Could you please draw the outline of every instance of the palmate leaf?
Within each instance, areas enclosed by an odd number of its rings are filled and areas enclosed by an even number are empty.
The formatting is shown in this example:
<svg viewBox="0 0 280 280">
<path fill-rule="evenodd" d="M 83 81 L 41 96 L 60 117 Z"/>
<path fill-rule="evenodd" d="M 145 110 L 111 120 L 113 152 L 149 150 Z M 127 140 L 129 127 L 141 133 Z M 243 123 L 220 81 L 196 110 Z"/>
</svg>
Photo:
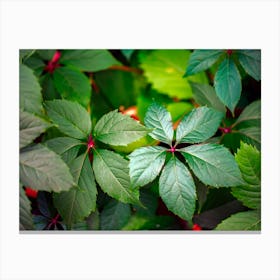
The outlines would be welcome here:
<svg viewBox="0 0 280 280">
<path fill-rule="evenodd" d="M 139 204 L 139 190 L 136 188 L 132 188 L 129 175 L 128 161 L 118 154 L 108 150 L 96 149 L 94 152 L 93 168 L 96 179 L 102 190 L 110 196 L 124 203 L 132 203 Z"/>
<path fill-rule="evenodd" d="M 203 107 L 199 107 L 201 108 L 194 109 L 187 115 L 183 119 L 180 123 L 177 129 L 176 134 L 176 144 L 183 143 L 199 143 L 204 141 L 214 135 L 218 128 L 224 115 L 224 114 L 215 110 L 211 108 Z"/>
<path fill-rule="evenodd" d="M 33 140 L 37 138 L 41 133 L 45 132 L 48 128 L 52 126 L 53 125 L 43 119 L 32 114 L 28 112 L 21 111 L 20 114 L 20 148 L 22 148 L 33 142 Z"/>
<path fill-rule="evenodd" d="M 236 125 L 244 121 L 260 121 L 261 117 L 261 101 L 259 100 L 253 102 L 244 109 L 236 121 L 234 125 Z"/>
<path fill-rule="evenodd" d="M 215 229 L 215 230 L 226 231 L 228 230 L 233 231 L 238 230 L 236 231 L 252 230 L 257 231 L 261 230 L 261 216 L 259 211 L 255 210 L 256 211 L 250 211 L 237 213 L 232 215 L 228 218 L 222 221 Z"/>
<path fill-rule="evenodd" d="M 260 152 L 254 147 L 245 143 L 241 142 L 241 146 L 237 153 L 236 152 L 235 158 L 238 164 L 242 174 L 243 179 L 247 183 L 243 186 L 237 187 L 232 188 L 232 194 L 246 206 L 253 209 L 260 209 L 261 205 L 261 159 Z"/>
<path fill-rule="evenodd" d="M 31 211 L 31 203 L 29 199 L 27 197 L 22 187 L 20 185 L 20 199 L 19 204 L 20 214 L 19 212 L 20 218 L 20 230 L 31 230 L 34 228 Z"/>
<path fill-rule="evenodd" d="M 93 171 L 89 160 L 87 154 L 82 154 L 77 158 L 70 163 L 70 169 L 75 181 L 75 183 L 78 185 L 66 192 L 62 192 L 58 194 L 54 194 L 54 203 L 59 213 L 62 217 L 65 223 L 69 226 L 77 222 L 90 215 L 91 212 L 95 210 L 96 206 L 96 201 L 97 191 Z"/>
<path fill-rule="evenodd" d="M 218 70 L 215 76 L 214 83 L 215 88 L 217 95 L 224 105 L 228 107 L 231 111 L 233 113 L 236 106 L 240 98 L 241 94 L 241 77 L 237 68 L 234 62 L 231 58 L 225 58 L 219 66 Z"/>
<path fill-rule="evenodd" d="M 173 138 L 174 132 L 173 130 L 171 116 L 169 112 L 162 106 L 156 103 L 153 103 L 148 109 L 144 120 L 145 126 L 154 130 L 148 134 L 153 138 L 162 142 L 170 145 L 171 146 Z"/>
<path fill-rule="evenodd" d="M 20 152 L 20 179 L 24 186 L 28 186 L 36 190 L 55 191 L 53 192 L 67 191 L 75 185 L 73 178 L 68 167 L 62 159 L 55 152 L 40 144 L 30 147 L 26 148 Z"/>
<path fill-rule="evenodd" d="M 66 100 L 55 100 L 51 101 L 46 101 L 46 108 L 48 115 L 52 121 L 56 124 L 59 130 L 63 133 L 71 137 L 79 139 L 86 139 L 91 131 L 91 120 L 89 115 L 85 108 L 84 108 L 78 103 Z"/>
<path fill-rule="evenodd" d="M 185 77 L 192 75 L 205 70 L 212 66 L 219 58 L 224 52 L 223 50 L 196 50 L 191 54 L 190 58 L 186 72 L 184 76 Z"/>
<path fill-rule="evenodd" d="M 241 173 L 235 160 L 232 154 L 224 147 L 220 145 L 214 144 L 201 144 L 199 145 L 193 145 L 179 150 L 185 158 L 188 164 L 194 173 L 204 184 L 209 185 L 215 187 L 225 187 L 243 185 L 244 182 L 242 178 Z"/>
<path fill-rule="evenodd" d="M 130 162 L 129 163 L 129 172 L 131 180 L 133 186 L 143 186 L 154 180 L 159 174 L 162 168 L 165 161 L 166 155 L 166 149 L 159 146 L 155 147 L 151 146 L 152 147 L 144 147 L 137 149 L 129 155 Z"/>
<path fill-rule="evenodd" d="M 66 65 L 77 68 L 77 69 L 88 72 L 94 72 L 106 69 L 113 65 L 120 65 L 120 62 L 119 62 L 113 57 L 109 51 L 105 50 L 64 50 L 61 55 L 60 62 Z"/>
<path fill-rule="evenodd" d="M 173 156 L 168 162 L 165 166 L 160 177 L 159 182 L 159 193 L 162 199 L 165 203 L 168 209 L 183 219 L 187 220 L 191 220 L 195 209 L 196 194 L 194 182 L 192 177 L 189 171 L 185 166 L 180 160 Z"/>
<path fill-rule="evenodd" d="M 127 146 L 127 144 L 131 143 L 145 136 L 150 131 L 142 125 L 128 116 L 120 113 L 116 109 L 106 114 L 99 120 L 94 128 L 94 132 L 96 139 L 104 143 L 117 146 L 117 145 L 122 146 Z"/>
</svg>

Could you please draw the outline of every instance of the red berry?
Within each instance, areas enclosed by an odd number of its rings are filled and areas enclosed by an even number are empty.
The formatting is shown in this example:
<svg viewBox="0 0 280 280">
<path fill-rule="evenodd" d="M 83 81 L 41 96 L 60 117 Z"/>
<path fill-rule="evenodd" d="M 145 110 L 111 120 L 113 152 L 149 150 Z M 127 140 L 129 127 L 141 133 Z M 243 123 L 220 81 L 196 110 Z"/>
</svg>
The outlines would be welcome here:
<svg viewBox="0 0 280 280">
<path fill-rule="evenodd" d="M 38 191 L 36 190 L 31 189 L 33 188 L 26 187 L 25 192 L 28 197 L 33 198 L 37 198 Z"/>
<path fill-rule="evenodd" d="M 192 230 L 199 231 L 203 229 L 197 224 L 193 224 Z"/>
</svg>

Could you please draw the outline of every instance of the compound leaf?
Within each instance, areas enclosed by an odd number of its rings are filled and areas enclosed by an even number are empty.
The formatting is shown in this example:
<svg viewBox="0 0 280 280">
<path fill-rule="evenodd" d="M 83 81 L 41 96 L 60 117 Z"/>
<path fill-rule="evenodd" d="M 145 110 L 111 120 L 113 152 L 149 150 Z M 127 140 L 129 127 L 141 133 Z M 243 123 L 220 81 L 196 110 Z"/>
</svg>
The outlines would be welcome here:
<svg viewBox="0 0 280 280">
<path fill-rule="evenodd" d="M 193 145 L 179 150 L 184 156 L 188 164 L 195 174 L 204 184 L 216 187 L 223 187 L 243 185 L 241 173 L 235 160 L 232 154 L 224 147 L 220 145 L 214 144 L 203 144 L 199 145 Z"/>
<path fill-rule="evenodd" d="M 211 108 L 205 107 L 201 107 L 192 110 L 189 114 L 185 116 L 178 126 L 176 133 L 176 143 L 199 143 L 204 141 L 214 135 L 218 128 L 224 115 L 224 114 L 215 110 Z"/>
<path fill-rule="evenodd" d="M 22 187 L 20 185 L 20 199 L 19 203 L 20 209 L 20 230 L 32 230 L 34 227 L 31 211 L 31 203 L 29 199 L 27 197 Z"/>
<path fill-rule="evenodd" d="M 194 182 L 192 177 L 189 171 L 185 166 L 180 160 L 173 156 L 168 162 L 164 168 L 160 177 L 159 182 L 159 193 L 161 197 L 165 203 L 168 209 L 183 219 L 187 220 L 191 220 L 195 209 L 196 194 Z"/>
</svg>

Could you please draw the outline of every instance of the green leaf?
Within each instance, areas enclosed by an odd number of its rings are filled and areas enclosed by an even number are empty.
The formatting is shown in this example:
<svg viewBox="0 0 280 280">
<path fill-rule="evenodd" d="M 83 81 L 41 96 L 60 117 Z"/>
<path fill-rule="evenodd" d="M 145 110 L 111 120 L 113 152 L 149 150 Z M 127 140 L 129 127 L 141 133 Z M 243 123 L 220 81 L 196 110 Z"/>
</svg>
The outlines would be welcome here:
<svg viewBox="0 0 280 280">
<path fill-rule="evenodd" d="M 153 88 L 172 97 L 177 97 L 181 99 L 186 98 L 192 97 L 192 91 L 188 81 L 202 82 L 200 83 L 207 83 L 207 78 L 205 73 L 200 73 L 194 76 L 184 79 L 183 78 L 185 71 L 190 55 L 190 51 L 184 50 L 154 50 L 143 53 L 145 52 L 140 53 L 140 66 L 144 71 L 145 75 L 152 84 Z"/>
<path fill-rule="evenodd" d="M 20 49 L 19 52 L 20 62 L 22 62 L 26 59 L 28 59 L 31 55 L 32 57 L 32 55 L 35 51 L 36 50 L 28 49 Z"/>
<path fill-rule="evenodd" d="M 198 143 L 202 142 L 206 140 L 215 134 L 223 118 L 224 114 L 215 110 L 211 108 L 205 107 L 201 107 L 192 110 L 189 114 L 185 116 L 178 126 L 176 133 L 176 144 L 183 143 Z"/>
<path fill-rule="evenodd" d="M 214 83 L 215 88 L 217 95 L 224 105 L 225 105 L 231 110 L 232 114 L 240 98 L 241 94 L 241 78 L 238 70 L 235 64 L 232 59 L 226 58 L 219 66 L 218 70 L 215 76 Z"/>
<path fill-rule="evenodd" d="M 120 230 L 123 226 L 127 224 L 131 215 L 130 205 L 114 200 L 110 200 L 105 206 L 102 212 L 101 211 L 100 220 L 101 230 Z"/>
<path fill-rule="evenodd" d="M 41 115 L 43 111 L 42 102 L 41 88 L 39 83 L 36 77 L 31 69 L 26 66 L 20 63 L 20 108 L 24 111 Z"/>
<path fill-rule="evenodd" d="M 77 70 L 64 67 L 60 67 L 55 70 L 53 74 L 53 79 L 55 87 L 62 97 L 69 100 L 76 101 L 85 107 L 86 107 L 90 104 L 91 88 L 90 81 L 86 75 Z"/>
<path fill-rule="evenodd" d="M 20 111 L 20 148 L 22 148 L 33 142 L 33 140 L 37 138 L 41 133 L 46 132 L 47 128 L 51 127 L 51 124 L 43 119 L 40 118 L 28 112 Z"/>
<path fill-rule="evenodd" d="M 120 65 L 120 63 L 113 57 L 109 51 L 105 50 L 64 50 L 62 53 L 60 60 L 61 63 L 71 66 L 83 71 L 90 72 L 94 72 L 106 69 L 113 65 Z"/>
<path fill-rule="evenodd" d="M 202 106 L 207 106 L 212 108 L 223 113 L 226 113 L 226 109 L 222 102 L 221 102 L 217 96 L 215 91 L 214 88 L 209 85 L 204 84 L 192 83 L 194 82 L 190 83 L 192 88 L 194 98 L 197 103 Z"/>
<path fill-rule="evenodd" d="M 242 212 L 235 214 L 232 215 L 228 218 L 222 221 L 215 229 L 215 230 L 219 230 L 224 231 L 229 230 L 233 231 L 235 230 L 239 231 L 244 230 L 252 230 L 257 231 L 261 230 L 261 219 L 260 212 L 258 211 L 248 211 L 246 212 Z"/>
<path fill-rule="evenodd" d="M 62 159 L 55 153 L 46 147 L 40 144 L 34 145 L 36 146 L 29 147 L 21 151 L 20 156 L 20 179 L 24 186 L 28 186 L 36 190 L 55 191 L 53 192 L 67 191 L 75 185 L 73 178 L 68 167 Z"/>
<path fill-rule="evenodd" d="M 192 177 L 189 171 L 185 166 L 180 160 L 173 156 L 168 162 L 164 168 L 160 177 L 159 182 L 159 193 L 162 199 L 166 205 L 168 209 L 183 219 L 187 220 L 191 220 L 195 209 L 196 194 L 194 182 Z"/>
<path fill-rule="evenodd" d="M 41 50 L 36 50 L 36 54 L 37 52 L 38 54 L 42 59 L 47 60 L 47 61 L 52 59 L 56 51 L 55 49 L 48 49 L 50 50 L 44 49 L 39 49 Z"/>
<path fill-rule="evenodd" d="M 56 88 L 54 83 L 53 76 L 52 74 L 48 73 L 40 77 L 40 82 L 42 89 L 43 99 L 46 100 L 61 99 L 61 97 Z"/>
<path fill-rule="evenodd" d="M 186 77 L 197 73 L 205 70 L 212 66 L 219 58 L 224 52 L 223 50 L 196 50 L 191 54 L 190 58 L 186 72 L 184 76 Z"/>
<path fill-rule="evenodd" d="M 237 52 L 238 58 L 241 65 L 247 73 L 248 74 L 256 80 L 259 81 L 261 78 L 261 51 L 259 50 L 240 50 L 238 51 Z"/>
<path fill-rule="evenodd" d="M 241 142 L 241 146 L 237 153 L 235 157 L 241 171 L 243 179 L 247 183 L 243 186 L 237 187 L 232 188 L 232 194 L 246 206 L 253 209 L 260 209 L 261 205 L 261 159 L 260 152 L 254 147 L 245 143 Z"/>
<path fill-rule="evenodd" d="M 214 144 L 202 144 L 200 145 L 193 145 L 179 150 L 184 156 L 194 173 L 204 184 L 216 187 L 223 187 L 243 185 L 243 181 L 241 175 L 241 173 L 235 160 L 232 154 L 224 147 L 220 145 Z"/>
<path fill-rule="evenodd" d="M 79 140 L 74 138 L 66 137 L 58 137 L 49 140 L 45 142 L 45 146 L 46 145 L 52 150 L 61 156 L 63 160 L 67 163 L 69 163 L 76 157 L 81 146 L 85 144 L 86 143 L 83 143 Z"/>
<path fill-rule="evenodd" d="M 254 145 L 259 149 L 261 145 L 261 128 L 259 127 L 250 127 L 246 128 L 240 129 L 236 132 L 238 133 L 245 137 L 244 141 L 250 144 Z"/>
<path fill-rule="evenodd" d="M 19 216 L 20 214 L 20 230 L 32 230 L 34 227 L 31 211 L 31 203 L 29 199 L 27 197 L 22 187 L 20 185 L 20 199 L 19 203 L 20 211 Z"/>
<path fill-rule="evenodd" d="M 100 141 L 107 144 L 114 145 L 124 146 L 137 140 L 143 137 L 147 134 L 149 130 L 129 116 L 120 113 L 116 110 L 115 110 L 108 113 L 101 118 L 97 123 L 94 129 L 95 137 Z"/>
<path fill-rule="evenodd" d="M 143 186 L 154 180 L 159 174 L 165 161 L 166 155 L 166 149 L 162 147 L 158 146 L 155 147 L 151 146 L 149 147 L 145 147 L 137 149 L 129 155 L 130 162 L 129 164 L 131 181 L 133 186 Z"/>
<path fill-rule="evenodd" d="M 119 155 L 111 151 L 99 149 L 94 151 L 93 169 L 95 174 L 96 179 L 102 190 L 110 196 L 124 203 L 139 203 L 139 190 L 131 187 L 128 165 L 128 161 Z"/>
<path fill-rule="evenodd" d="M 62 192 L 58 194 L 54 194 L 54 203 L 59 213 L 62 217 L 64 221 L 67 225 L 71 227 L 71 225 L 82 220 L 84 218 L 89 216 L 91 212 L 95 210 L 96 206 L 96 201 L 97 191 L 93 171 L 89 160 L 87 154 L 82 154 L 77 158 L 73 160 L 70 164 L 70 169 L 75 181 L 77 186 L 66 192 Z"/>
<path fill-rule="evenodd" d="M 170 112 L 172 118 L 172 122 L 175 122 L 182 118 L 182 117 L 188 113 L 193 109 L 193 105 L 191 103 L 187 102 L 178 102 L 174 103 L 171 103 L 167 105 L 167 109 L 169 113 Z"/>
<path fill-rule="evenodd" d="M 236 121 L 234 125 L 236 125 L 244 121 L 260 121 L 261 117 L 261 101 L 259 100 L 257 100 L 248 105 L 242 112 Z"/>
<path fill-rule="evenodd" d="M 144 120 L 145 125 L 149 128 L 154 129 L 149 135 L 153 138 L 160 141 L 170 145 L 172 145 L 172 143 L 174 132 L 173 130 L 171 116 L 169 112 L 162 106 L 156 103 L 154 103 L 149 107 Z"/>
<path fill-rule="evenodd" d="M 48 115 L 53 122 L 57 125 L 59 130 L 65 134 L 71 137 L 79 139 L 87 139 L 87 138 L 91 131 L 91 120 L 89 115 L 85 108 L 84 108 L 78 103 L 66 100 L 54 100 L 52 101 L 46 101 L 46 108 Z"/>
</svg>

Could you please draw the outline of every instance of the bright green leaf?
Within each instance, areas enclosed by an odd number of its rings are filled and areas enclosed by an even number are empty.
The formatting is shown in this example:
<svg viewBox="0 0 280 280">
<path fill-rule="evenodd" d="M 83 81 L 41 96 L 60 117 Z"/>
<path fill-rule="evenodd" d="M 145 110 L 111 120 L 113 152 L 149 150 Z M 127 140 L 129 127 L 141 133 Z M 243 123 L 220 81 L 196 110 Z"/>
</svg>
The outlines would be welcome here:
<svg viewBox="0 0 280 280">
<path fill-rule="evenodd" d="M 243 185 L 243 181 L 241 175 L 241 173 L 235 160 L 232 154 L 224 147 L 220 145 L 214 144 L 203 144 L 199 145 L 193 145 L 179 150 L 184 156 L 188 164 L 195 174 L 204 184 L 216 187 L 225 187 Z"/>
<path fill-rule="evenodd" d="M 145 147 L 137 149 L 129 155 L 130 162 L 129 165 L 130 171 L 130 176 L 133 186 L 143 186 L 154 180 L 159 174 L 165 161 L 166 155 L 166 149 L 162 147 L 158 146 L 155 147 L 151 146 L 149 147 Z"/>
<path fill-rule="evenodd" d="M 33 140 L 37 138 L 42 133 L 46 131 L 51 125 L 51 124 L 43 119 L 36 116 L 28 112 L 21 111 L 20 114 L 20 148 L 22 148 L 33 142 Z"/>
<path fill-rule="evenodd" d="M 130 179 L 129 174 L 128 161 L 118 154 L 111 151 L 99 149 L 94 151 L 93 169 L 95 174 L 96 179 L 102 190 L 110 196 L 124 203 L 139 203 L 139 190 L 131 187 Z"/>
<path fill-rule="evenodd" d="M 76 101 L 85 107 L 89 105 L 90 101 L 91 91 L 91 87 L 90 82 L 86 75 L 77 70 L 72 69 L 65 67 L 60 67 L 55 70 L 53 74 L 53 79 L 55 87 L 62 97 L 69 100 Z"/>
<path fill-rule="evenodd" d="M 259 100 L 257 100 L 248 105 L 242 112 L 236 121 L 234 125 L 236 125 L 244 121 L 252 121 L 252 120 L 256 121 L 260 121 L 261 117 L 261 101 Z"/>
<path fill-rule="evenodd" d="M 97 191 L 93 171 L 89 160 L 87 154 L 82 154 L 77 158 L 70 163 L 70 169 L 75 181 L 77 186 L 66 192 L 62 192 L 58 194 L 54 194 L 54 203 L 59 213 L 62 217 L 64 221 L 67 225 L 71 227 L 71 225 L 82 220 L 84 218 L 90 215 L 91 212 L 95 210 L 96 205 L 96 201 Z"/>
<path fill-rule="evenodd" d="M 231 110 L 232 114 L 240 98 L 241 94 L 241 77 L 237 68 L 235 64 L 232 59 L 226 57 L 219 66 L 218 70 L 215 76 L 214 83 L 215 88 L 217 95 L 224 105 L 225 105 Z"/>
<path fill-rule="evenodd" d="M 31 203 L 29 199 L 27 197 L 22 187 L 20 185 L 20 199 L 19 203 L 20 213 L 19 212 L 20 218 L 20 230 L 31 230 L 34 228 L 31 211 Z"/>
<path fill-rule="evenodd" d="M 148 109 L 147 113 L 146 114 L 144 122 L 146 126 L 147 127 L 155 130 L 148 134 L 153 138 L 160 141 L 165 143 L 171 145 L 172 143 L 174 132 L 173 130 L 171 116 L 169 112 L 162 106 L 156 103 L 153 103 Z"/>
<path fill-rule="evenodd" d="M 68 167 L 62 159 L 57 154 L 41 144 L 37 144 L 37 145 L 27 148 L 21 151 L 20 156 L 20 179 L 24 186 L 28 186 L 36 190 L 55 191 L 53 192 L 67 191 L 75 185 L 73 178 Z"/>
<path fill-rule="evenodd" d="M 190 58 L 186 72 L 184 76 L 189 76 L 205 70 L 212 66 L 219 58 L 224 52 L 223 50 L 196 50 L 191 54 Z"/>
<path fill-rule="evenodd" d="M 53 122 L 57 125 L 59 130 L 65 134 L 71 137 L 79 139 L 86 139 L 91 131 L 91 120 L 89 115 L 85 108 L 84 108 L 78 103 L 66 100 L 55 100 L 51 101 L 46 101 L 46 108 L 48 115 Z"/>
<path fill-rule="evenodd" d="M 193 179 L 189 171 L 181 161 L 175 157 L 172 157 L 168 162 L 164 168 L 160 177 L 159 182 L 159 193 L 162 199 L 165 203 L 168 209 L 183 219 L 187 220 L 191 220 L 195 209 L 196 195 L 195 187 Z"/>
<path fill-rule="evenodd" d="M 185 102 L 178 102 L 174 103 L 171 103 L 167 105 L 167 109 L 169 113 L 170 112 L 172 118 L 172 122 L 175 122 L 182 118 L 182 117 L 188 113 L 193 109 L 193 105 L 191 103 Z"/>
<path fill-rule="evenodd" d="M 176 134 L 176 143 L 199 143 L 204 141 L 214 135 L 218 128 L 224 115 L 224 114 L 215 110 L 211 108 L 205 107 L 200 107 L 195 109 L 194 109 L 187 115 L 183 119 L 180 123 L 177 129 Z"/>
<path fill-rule="evenodd" d="M 104 115 L 97 123 L 94 129 L 95 137 L 100 141 L 107 144 L 114 145 L 124 146 L 137 140 L 143 137 L 147 134 L 149 130 L 129 116 L 119 113 L 116 109 Z"/>
</svg>

